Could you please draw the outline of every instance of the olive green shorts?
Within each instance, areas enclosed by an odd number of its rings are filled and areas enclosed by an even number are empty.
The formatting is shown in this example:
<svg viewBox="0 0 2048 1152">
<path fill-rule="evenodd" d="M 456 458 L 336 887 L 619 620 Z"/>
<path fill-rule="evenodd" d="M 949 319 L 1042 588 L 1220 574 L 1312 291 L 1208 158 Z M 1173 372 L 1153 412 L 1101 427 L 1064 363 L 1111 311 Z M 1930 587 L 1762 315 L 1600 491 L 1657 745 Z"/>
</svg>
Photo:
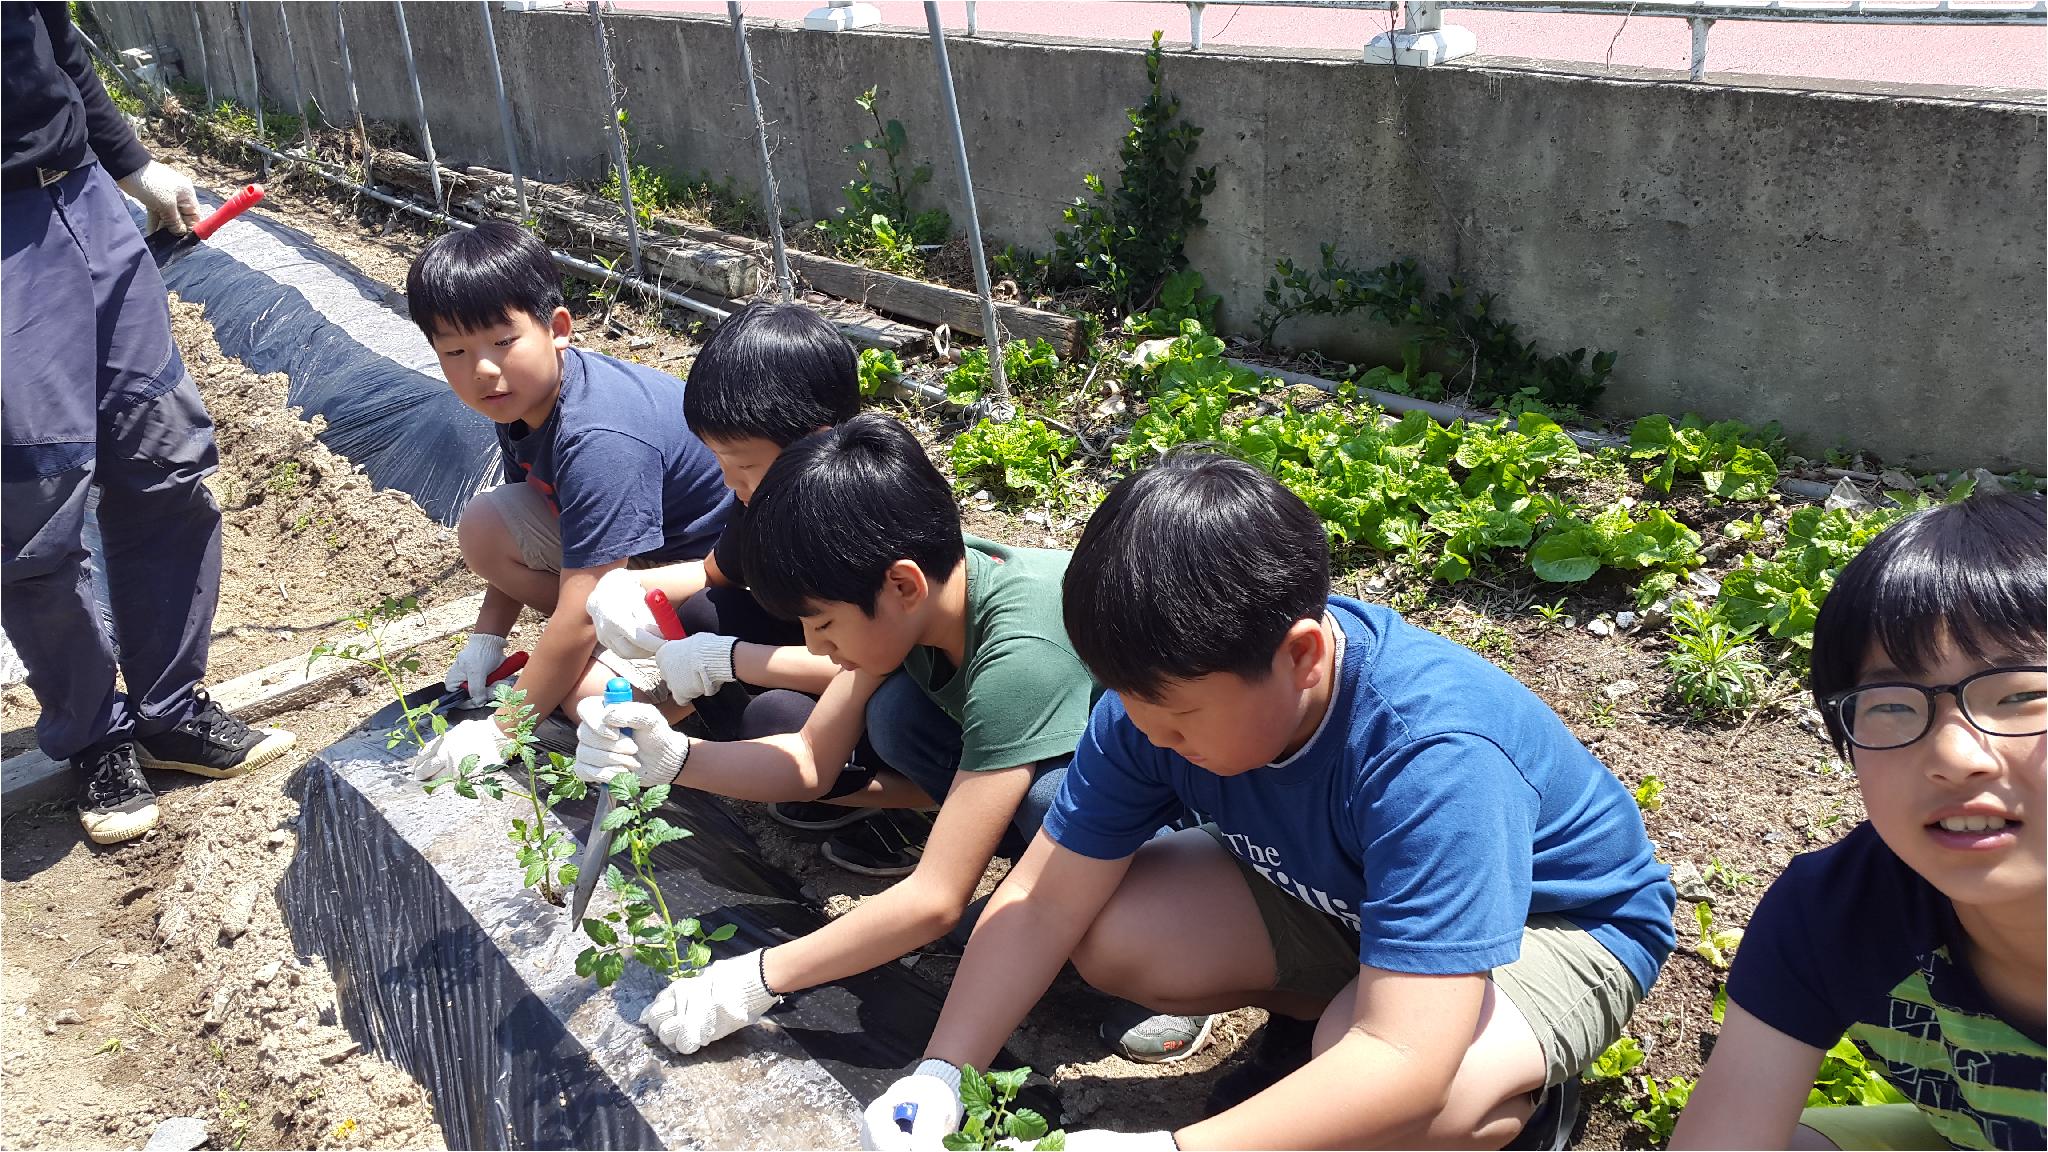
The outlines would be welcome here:
<svg viewBox="0 0 2048 1152">
<path fill-rule="evenodd" d="M 1822 1137 L 1839 1149 L 1869 1151 L 1927 1149 L 1949 1147 L 1948 1142 L 1937 1131 L 1918 1107 L 1909 1103 L 1803 1109 L 1799 1123 Z"/>
<path fill-rule="evenodd" d="M 1642 994 L 1625 964 L 1583 929 L 1552 913 L 1531 916 L 1525 928 L 1520 954 L 1514 962 L 1492 971 L 1489 978 L 1525 1017 L 1543 1050 L 1547 1084 L 1559 1084 L 1580 1074 L 1619 1036 Z M 1339 919 L 1285 893 L 1232 852 L 1260 913 L 1276 958 L 1276 989 L 1328 1002 L 1360 974 L 1359 936 Z M 1227 853 L 1228 847 L 1214 824 L 1202 825 Z"/>
</svg>

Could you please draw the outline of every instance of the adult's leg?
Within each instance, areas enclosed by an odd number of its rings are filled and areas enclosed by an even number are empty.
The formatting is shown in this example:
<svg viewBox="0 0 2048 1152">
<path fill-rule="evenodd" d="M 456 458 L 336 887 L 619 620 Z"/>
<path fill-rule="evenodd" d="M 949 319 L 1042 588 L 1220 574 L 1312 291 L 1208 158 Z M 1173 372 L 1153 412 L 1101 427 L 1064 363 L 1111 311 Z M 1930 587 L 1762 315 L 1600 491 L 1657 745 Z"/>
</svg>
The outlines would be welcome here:
<svg viewBox="0 0 2048 1152">
<path fill-rule="evenodd" d="M 92 273 L 97 335 L 99 529 L 112 617 L 137 737 L 146 738 L 174 727 L 198 711 L 197 690 L 205 673 L 220 581 L 221 515 L 204 481 L 219 465 L 211 419 L 172 339 L 165 286 L 120 194 L 104 171 L 95 166 L 62 212 L 83 245 Z"/>
<path fill-rule="evenodd" d="M 6 377 L 6 402 L 0 405 L 0 561 L 0 621 L 27 668 L 29 686 L 39 702 L 38 744 L 51 759 L 69 760 L 96 744 L 132 736 L 132 719 L 115 687 L 115 658 L 91 592 L 82 535 L 87 494 L 94 479 L 98 421 L 95 346 L 80 337 L 96 328 L 92 274 L 84 246 L 57 206 L 87 178 L 84 172 L 50 187 L 6 194 L 0 253 L 0 372 Z"/>
</svg>

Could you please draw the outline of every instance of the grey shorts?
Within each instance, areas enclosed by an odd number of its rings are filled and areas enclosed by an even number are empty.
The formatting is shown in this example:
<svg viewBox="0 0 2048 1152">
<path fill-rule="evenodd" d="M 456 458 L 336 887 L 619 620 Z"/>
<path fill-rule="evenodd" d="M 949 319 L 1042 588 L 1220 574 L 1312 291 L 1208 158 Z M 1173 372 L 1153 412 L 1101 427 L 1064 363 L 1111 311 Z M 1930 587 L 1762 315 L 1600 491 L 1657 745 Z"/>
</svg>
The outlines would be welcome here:
<svg viewBox="0 0 2048 1152">
<path fill-rule="evenodd" d="M 1587 932 L 1557 914 L 1532 915 L 1525 926 L 1519 958 L 1490 972 L 1490 979 L 1527 1019 L 1541 1046 L 1546 1067 L 1546 1084 L 1559 1084 L 1582 1073 L 1621 1033 L 1642 994 L 1625 964 Z M 1232 852 L 1260 913 L 1276 958 L 1276 989 L 1328 1002 L 1359 975 L 1359 935 L 1340 920 L 1285 893 Z M 1227 853 L 1229 847 L 1213 824 L 1202 826 Z"/>
<path fill-rule="evenodd" d="M 559 515 L 536 488 L 526 483 L 505 483 L 473 495 L 470 505 L 482 504 L 496 514 L 506 526 L 523 565 L 535 570 L 560 574 L 562 563 L 562 542 Z M 599 647 L 594 650 L 593 658 L 617 676 L 627 679 L 639 695 L 656 703 L 668 702 L 670 695 L 652 659 L 631 660 Z M 658 566 L 635 557 L 627 561 L 627 568 L 640 569 Z"/>
</svg>

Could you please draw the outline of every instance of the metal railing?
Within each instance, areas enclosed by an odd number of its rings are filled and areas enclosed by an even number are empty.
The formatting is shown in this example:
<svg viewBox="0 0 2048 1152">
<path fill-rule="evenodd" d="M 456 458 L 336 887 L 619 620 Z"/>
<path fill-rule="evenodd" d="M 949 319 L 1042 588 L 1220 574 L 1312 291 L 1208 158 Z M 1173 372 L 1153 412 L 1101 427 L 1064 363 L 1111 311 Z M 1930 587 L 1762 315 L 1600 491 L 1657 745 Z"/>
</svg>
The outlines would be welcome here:
<svg viewBox="0 0 2048 1152">
<path fill-rule="evenodd" d="M 1699 82 L 1705 75 L 1709 29 L 1718 21 L 1790 22 L 1843 24 L 1983 26 L 2048 25 L 2048 0 L 1742 0 L 1487 0 L 1395 3 L 1390 0 L 1231 0 L 1231 6 L 1402 12 L 1402 24 L 1390 30 L 1387 39 L 1397 45 L 1401 36 L 1420 36 L 1443 31 L 1443 15 L 1450 10 L 1685 19 L 1692 34 L 1689 79 Z M 1160 3 L 1176 3 L 1188 9 L 1190 50 L 1203 48 L 1203 10 L 1210 5 L 1200 0 L 1155 0 Z"/>
</svg>

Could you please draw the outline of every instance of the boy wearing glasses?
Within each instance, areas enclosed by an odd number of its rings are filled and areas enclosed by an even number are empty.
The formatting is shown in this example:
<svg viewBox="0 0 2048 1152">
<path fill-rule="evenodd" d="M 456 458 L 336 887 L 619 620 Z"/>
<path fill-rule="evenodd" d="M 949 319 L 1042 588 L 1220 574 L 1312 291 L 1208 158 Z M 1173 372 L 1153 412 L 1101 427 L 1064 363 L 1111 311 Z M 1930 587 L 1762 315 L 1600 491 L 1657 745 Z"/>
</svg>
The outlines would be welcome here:
<svg viewBox="0 0 2048 1152">
<path fill-rule="evenodd" d="M 1835 845 L 1796 858 L 1758 907 L 1731 973 L 1726 1024 L 1670 1145 L 1676 1148 L 2042 1148 L 2048 1071 L 2042 1038 L 2048 1006 L 2048 869 L 2044 869 L 2044 731 L 2048 731 L 2048 647 L 2044 503 L 2040 495 L 1997 495 L 1928 510 L 1894 524 L 1845 568 L 1819 611 L 1811 683 L 1834 742 L 1853 762 L 1869 819 Z M 1824 1054 L 1845 1033 L 1910 1104 L 1805 1109 L 1807 1092 Z"/>
</svg>

